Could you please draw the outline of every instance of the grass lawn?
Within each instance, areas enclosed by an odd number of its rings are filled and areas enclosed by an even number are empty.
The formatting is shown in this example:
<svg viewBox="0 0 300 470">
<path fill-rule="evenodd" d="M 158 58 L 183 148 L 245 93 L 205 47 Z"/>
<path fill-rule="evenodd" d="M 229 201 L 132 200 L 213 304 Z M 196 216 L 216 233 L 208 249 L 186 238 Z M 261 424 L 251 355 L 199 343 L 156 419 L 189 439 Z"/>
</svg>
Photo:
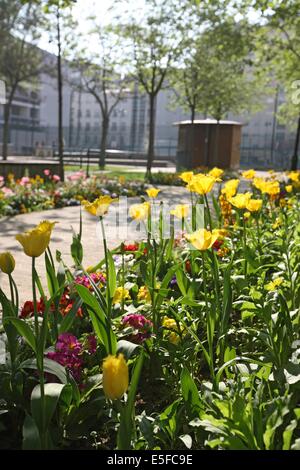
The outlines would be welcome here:
<svg viewBox="0 0 300 470">
<path fill-rule="evenodd" d="M 134 168 L 126 166 L 106 166 L 105 172 L 104 174 L 109 177 L 121 177 L 119 176 L 125 177 L 126 181 L 135 180 L 144 180 L 145 172 L 138 172 L 134 171 Z M 65 165 L 65 172 L 75 172 L 80 170 L 80 165 Z M 89 169 L 90 175 L 97 173 L 97 174 L 101 174 L 101 173 L 97 165 L 91 165 Z M 83 170 L 86 171 L 86 166 L 83 166 Z"/>
</svg>

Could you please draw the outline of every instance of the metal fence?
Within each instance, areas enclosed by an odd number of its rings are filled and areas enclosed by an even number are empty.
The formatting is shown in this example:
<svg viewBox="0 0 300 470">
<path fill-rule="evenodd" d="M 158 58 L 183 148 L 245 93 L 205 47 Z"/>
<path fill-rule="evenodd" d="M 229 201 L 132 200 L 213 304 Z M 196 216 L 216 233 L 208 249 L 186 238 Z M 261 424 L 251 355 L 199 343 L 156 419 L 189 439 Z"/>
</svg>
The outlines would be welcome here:
<svg viewBox="0 0 300 470">
<path fill-rule="evenodd" d="M 269 133 L 263 134 L 249 134 L 243 131 L 241 145 L 241 167 L 253 167 L 258 169 L 271 168 L 283 169 L 288 168 L 293 151 L 294 143 L 294 134 L 278 133 L 273 136 Z M 57 138 L 58 132 L 57 127 L 33 127 L 27 126 L 17 127 L 13 126 L 10 130 L 10 140 L 9 151 L 15 155 L 33 155 L 43 158 L 51 157 L 57 149 Z M 95 127 L 89 129 L 64 127 L 64 147 L 70 151 L 84 152 L 89 148 L 96 149 L 100 147 L 100 129 Z M 108 136 L 107 149 L 145 154 L 147 149 L 147 133 L 140 134 L 133 143 L 128 126 L 115 132 L 112 128 Z M 157 160 L 162 159 L 175 160 L 177 148 L 177 131 L 173 128 L 168 132 L 166 125 L 158 128 L 156 134 L 155 154 Z M 3 131 L 0 124 L 0 137 Z"/>
</svg>

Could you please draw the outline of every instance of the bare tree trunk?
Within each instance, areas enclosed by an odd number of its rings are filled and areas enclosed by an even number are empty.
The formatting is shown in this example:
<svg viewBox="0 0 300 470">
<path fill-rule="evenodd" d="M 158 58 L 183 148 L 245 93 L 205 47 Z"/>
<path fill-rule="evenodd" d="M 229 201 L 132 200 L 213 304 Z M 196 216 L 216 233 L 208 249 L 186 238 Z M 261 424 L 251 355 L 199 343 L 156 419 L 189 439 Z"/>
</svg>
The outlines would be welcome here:
<svg viewBox="0 0 300 470">
<path fill-rule="evenodd" d="M 188 167 L 190 168 L 194 168 L 195 157 L 197 158 L 195 154 L 195 141 L 196 127 L 194 123 L 195 117 L 195 107 L 192 107 L 191 110 L 191 118 L 192 130 L 192 134 L 191 145 L 189 145 L 190 150 L 188 159 L 189 163 Z"/>
<path fill-rule="evenodd" d="M 4 123 L 3 127 L 2 148 L 2 157 L 5 162 L 7 160 L 8 152 L 8 148 L 9 128 L 9 122 L 11 107 L 15 91 L 15 89 L 13 89 L 10 93 L 9 97 L 7 101 L 4 106 Z"/>
<path fill-rule="evenodd" d="M 191 109 L 191 123 L 194 124 L 195 116 L 195 109 L 194 105 Z"/>
<path fill-rule="evenodd" d="M 219 145 L 220 124 L 220 120 L 218 118 L 217 121 L 215 133 L 215 137 L 214 150 L 213 159 L 212 166 L 214 166 L 218 164 Z"/>
<path fill-rule="evenodd" d="M 58 6 L 57 11 L 57 33 L 58 55 L 57 59 L 58 93 L 58 143 L 59 163 L 59 167 L 61 181 L 64 181 L 64 167 L 63 154 L 64 150 L 63 131 L 63 82 L 62 77 L 61 54 L 61 42 L 60 19 L 60 11 Z"/>
<path fill-rule="evenodd" d="M 151 174 L 152 166 L 154 158 L 154 153 L 155 131 L 155 95 L 150 93 L 149 98 L 149 139 L 147 157 L 147 168 L 146 177 L 150 179 L 151 182 Z"/>
<path fill-rule="evenodd" d="M 99 167 L 102 171 L 105 167 L 106 151 L 107 144 L 107 140 L 109 127 L 109 117 L 104 117 L 102 123 L 102 129 L 100 150 Z"/>
<path fill-rule="evenodd" d="M 294 151 L 291 162 L 291 170 L 293 171 L 297 170 L 298 166 L 298 153 L 299 149 L 300 133 L 300 115 L 299 115 L 297 128 L 296 135 Z"/>
</svg>

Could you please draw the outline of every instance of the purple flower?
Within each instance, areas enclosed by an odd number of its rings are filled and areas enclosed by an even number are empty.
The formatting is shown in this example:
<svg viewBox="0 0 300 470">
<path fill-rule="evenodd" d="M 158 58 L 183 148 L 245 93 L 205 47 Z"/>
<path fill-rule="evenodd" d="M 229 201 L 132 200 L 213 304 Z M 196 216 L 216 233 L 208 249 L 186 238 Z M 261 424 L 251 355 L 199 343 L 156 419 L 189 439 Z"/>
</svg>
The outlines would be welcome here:
<svg viewBox="0 0 300 470">
<path fill-rule="evenodd" d="M 171 286 L 169 287 L 173 287 L 177 286 L 177 280 L 176 275 L 174 275 L 171 280 L 169 285 Z"/>
<path fill-rule="evenodd" d="M 95 335 L 91 334 L 90 334 L 87 339 L 87 345 L 88 351 L 90 354 L 94 354 L 96 352 L 97 346 L 97 341 Z"/>
<path fill-rule="evenodd" d="M 69 333 L 64 333 L 60 335 L 59 336 L 56 345 L 56 351 L 71 354 L 78 354 L 80 353 L 82 349 L 82 345 L 81 344 L 75 336 Z"/>
</svg>

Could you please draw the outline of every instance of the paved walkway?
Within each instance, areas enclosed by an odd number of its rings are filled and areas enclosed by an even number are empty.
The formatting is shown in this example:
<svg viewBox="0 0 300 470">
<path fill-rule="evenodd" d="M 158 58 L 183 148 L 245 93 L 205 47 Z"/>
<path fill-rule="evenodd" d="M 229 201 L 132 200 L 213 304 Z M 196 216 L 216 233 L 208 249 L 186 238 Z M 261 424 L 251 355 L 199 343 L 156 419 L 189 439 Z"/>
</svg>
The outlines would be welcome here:
<svg viewBox="0 0 300 470">
<path fill-rule="evenodd" d="M 30 213 L 1 219 L 0 224 L 0 252 L 9 251 L 16 257 L 16 267 L 14 273 L 14 278 L 19 289 L 21 301 L 32 298 L 31 289 L 31 260 L 23 252 L 20 244 L 15 238 L 16 234 L 21 233 L 32 228 L 43 220 L 58 221 L 51 236 L 51 250 L 54 256 L 57 249 L 60 251 L 65 262 L 69 266 L 73 266 L 73 261 L 69 251 L 72 240 L 72 226 L 77 233 L 79 229 L 79 207 L 71 207 L 61 209 Z M 100 227 L 97 219 L 83 210 L 83 227 L 82 240 L 84 251 L 83 266 L 96 265 L 103 257 L 103 250 Z M 133 231 L 133 227 L 128 226 L 126 215 L 125 201 L 121 199 L 119 209 L 115 203 L 105 219 L 107 226 L 107 236 L 109 248 L 113 248 L 123 241 L 134 241 L 137 235 Z M 175 204 L 189 201 L 189 195 L 183 187 L 161 187 L 164 201 L 170 204 Z M 37 258 L 37 269 L 46 288 L 44 256 Z M 123 217 L 117 232 L 114 228 L 114 218 L 117 208 Z M 0 272 L 0 285 L 5 292 L 9 293 L 7 278 L 4 274 Z M 139 202 L 140 198 L 130 198 L 129 203 Z"/>
</svg>

